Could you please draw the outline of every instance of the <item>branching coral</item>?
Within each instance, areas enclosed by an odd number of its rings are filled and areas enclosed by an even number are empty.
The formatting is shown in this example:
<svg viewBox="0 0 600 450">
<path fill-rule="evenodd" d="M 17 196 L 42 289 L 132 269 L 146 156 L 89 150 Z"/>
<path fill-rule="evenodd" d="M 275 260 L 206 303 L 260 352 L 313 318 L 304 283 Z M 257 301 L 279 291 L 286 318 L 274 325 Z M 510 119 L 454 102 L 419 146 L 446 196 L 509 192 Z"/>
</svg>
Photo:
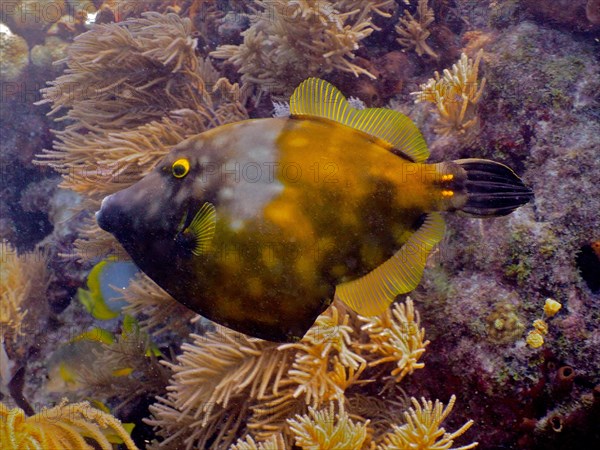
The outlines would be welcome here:
<svg viewBox="0 0 600 450">
<path fill-rule="evenodd" d="M 306 415 L 300 416 L 287 420 L 294 435 L 296 445 L 306 450 L 362 449 L 367 437 L 367 428 L 369 421 L 362 423 L 356 423 L 352 421 L 341 403 L 338 407 L 340 411 L 336 413 L 335 402 L 331 402 L 328 408 L 317 410 L 311 407 Z"/>
<path fill-rule="evenodd" d="M 360 329 L 352 323 L 343 306 L 335 304 L 320 316 L 304 338 L 297 344 L 273 344 L 225 329 L 202 336 L 193 336 L 193 343 L 183 345 L 183 354 L 178 357 L 176 364 L 166 364 L 174 371 L 167 396 L 151 407 L 153 417 L 147 422 L 157 428 L 157 433 L 163 440 L 153 448 L 227 448 L 243 433 L 248 433 L 232 448 L 271 448 L 258 446 L 270 440 L 281 441 L 290 447 L 294 441 L 303 448 L 362 448 L 357 442 L 367 442 L 375 435 L 361 415 L 358 407 L 352 416 L 360 419 L 361 423 L 349 421 L 350 412 L 346 413 L 347 392 L 365 383 L 386 382 L 384 377 L 378 380 L 362 378 L 367 371 L 367 360 L 374 366 L 385 363 L 396 363 L 391 373 L 397 382 L 423 364 L 417 362 L 428 344 L 412 302 L 409 298 L 405 304 L 396 305 L 393 310 L 377 318 L 360 318 L 365 325 Z M 394 417 L 390 415 L 378 418 L 377 430 L 389 429 Z M 403 405 L 392 398 L 383 405 L 402 411 Z M 441 416 L 440 423 L 450 411 L 450 406 Z M 331 441 L 331 447 L 317 447 Z M 338 414 L 334 414 L 334 405 L 338 405 Z M 378 440 L 383 434 L 378 431 L 375 436 Z M 359 441 L 344 441 L 355 438 Z"/>
<path fill-rule="evenodd" d="M 452 66 L 452 72 L 445 68 L 442 78 L 436 70 L 435 78 L 420 86 L 422 90 L 411 94 L 417 96 L 415 102 L 417 103 L 425 101 L 435 104 L 439 114 L 439 119 L 435 129 L 436 133 L 444 135 L 455 133 L 463 135 L 474 129 L 478 122 L 478 118 L 476 114 L 476 107 L 482 95 L 485 85 L 486 79 L 478 80 L 478 69 L 484 51 L 480 50 L 477 54 L 474 62 L 463 53 L 459 61 Z"/>
<path fill-rule="evenodd" d="M 325 313 L 319 316 L 315 323 L 299 344 L 282 344 L 281 349 L 294 349 L 298 351 L 292 369 L 288 374 L 289 379 L 296 385 L 293 396 L 297 398 L 301 395 L 305 395 L 305 403 L 316 407 L 327 401 L 341 398 L 346 388 L 358 379 L 366 365 L 365 360 L 351 349 L 351 334 L 353 330 L 348 324 L 348 315 L 344 314 L 341 319 L 338 310 L 334 305 Z"/>
<path fill-rule="evenodd" d="M 22 329 L 24 320 L 29 313 L 33 321 L 35 320 L 28 311 L 31 306 L 35 306 L 33 313 L 37 318 L 42 311 L 46 311 L 46 304 L 43 298 L 47 287 L 48 277 L 46 266 L 46 260 L 43 253 L 31 253 L 19 255 L 16 250 L 8 242 L 0 242 L 0 336 L 8 340 L 15 340 L 20 336 L 25 334 Z"/>
<path fill-rule="evenodd" d="M 239 69 L 244 85 L 257 86 L 262 92 L 271 91 L 277 93 L 285 92 L 309 76 L 319 76 L 335 70 L 352 73 L 357 76 L 362 74 L 375 78 L 368 70 L 352 62 L 360 41 L 370 35 L 376 29 L 372 22 L 372 13 L 389 16 L 385 11 L 393 2 L 386 0 L 382 1 L 348 0 L 340 2 L 310 0 L 274 1 L 254 0 L 260 10 L 251 18 L 253 25 L 243 33 L 244 41 L 241 45 L 222 45 L 210 55 L 216 58 L 227 59 Z"/>
<path fill-rule="evenodd" d="M 426 41 L 430 34 L 428 28 L 435 20 L 433 9 L 428 7 L 428 0 L 419 0 L 417 8 L 417 19 L 410 12 L 406 11 L 406 17 L 401 17 L 398 24 L 395 29 L 400 36 L 397 40 L 402 46 L 408 49 L 415 49 L 416 53 L 421 57 L 425 53 L 437 59 L 438 55 L 433 51 Z"/>
<path fill-rule="evenodd" d="M 248 436 L 244 439 L 239 439 L 235 444 L 231 446 L 229 450 L 285 450 L 286 446 L 285 442 L 281 434 L 275 434 L 265 441 L 257 443 L 251 436 Z"/>
<path fill-rule="evenodd" d="M 57 406 L 50 408 L 44 408 L 37 414 L 26 418 L 24 411 L 19 408 L 10 409 L 0 402 L 0 436 L 2 436 L 2 448 L 6 450 L 29 449 L 56 449 L 91 450 L 98 447 L 104 450 L 113 450 L 113 443 L 123 443 L 128 450 L 138 449 L 119 420 L 109 414 L 92 407 L 86 402 L 69 404 L 66 399 Z"/>
<path fill-rule="evenodd" d="M 366 323 L 362 328 L 370 336 L 370 341 L 365 344 L 359 344 L 360 348 L 369 352 L 371 361 L 368 366 L 375 366 L 381 364 L 393 362 L 397 366 L 390 372 L 396 382 L 400 382 L 407 374 L 412 374 L 415 369 L 423 368 L 424 364 L 418 362 L 430 341 L 424 340 L 425 330 L 420 327 L 419 313 L 414 310 L 412 299 L 408 298 L 404 304 L 398 303 L 394 304 L 392 308 L 380 316 L 359 318 Z"/>
<path fill-rule="evenodd" d="M 150 408 L 155 418 L 148 422 L 152 425 L 161 427 L 159 434 L 167 438 L 161 445 L 166 445 L 181 435 L 186 436 L 185 445 L 189 448 L 196 446 L 203 447 L 215 434 L 221 445 L 229 445 L 234 438 L 248 400 L 265 398 L 268 393 L 275 392 L 289 364 L 289 353 L 277 350 L 279 345 L 247 336 L 227 329 L 223 329 L 218 332 L 210 332 L 203 336 L 192 335 L 193 343 L 182 345 L 183 354 L 177 358 L 178 364 L 167 364 L 173 371 L 173 377 L 168 396 Z M 236 425 L 230 423 L 228 429 L 214 427 L 226 412 L 234 419 Z M 187 423 L 190 428 L 182 426 Z"/>
<path fill-rule="evenodd" d="M 451 447 L 455 439 L 465 433 L 472 426 L 473 420 L 469 421 L 453 433 L 448 433 L 440 426 L 450 413 L 454 405 L 456 399 L 453 395 L 446 407 L 438 400 L 433 403 L 422 398 L 420 404 L 415 398 L 411 399 L 413 406 L 408 411 L 404 412 L 405 424 L 401 426 L 393 425 L 393 431 L 385 436 L 382 443 L 376 448 L 380 450 L 415 449 L 446 450 L 464 450 L 471 449 L 477 446 L 477 442 L 461 447 Z"/>
</svg>

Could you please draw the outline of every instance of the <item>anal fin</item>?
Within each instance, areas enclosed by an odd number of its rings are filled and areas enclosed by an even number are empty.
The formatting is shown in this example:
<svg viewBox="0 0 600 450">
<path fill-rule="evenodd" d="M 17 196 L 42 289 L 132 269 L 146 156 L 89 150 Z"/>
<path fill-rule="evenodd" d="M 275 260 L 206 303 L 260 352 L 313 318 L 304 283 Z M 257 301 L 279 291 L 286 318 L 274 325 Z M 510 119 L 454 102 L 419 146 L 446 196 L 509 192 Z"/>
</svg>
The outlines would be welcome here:
<svg viewBox="0 0 600 450">
<path fill-rule="evenodd" d="M 372 316 L 380 314 L 385 311 L 398 295 L 412 291 L 418 286 L 422 276 L 428 256 L 435 245 L 442 240 L 445 230 L 445 223 L 440 213 L 429 213 L 421 226 L 393 256 L 378 267 L 362 277 L 358 279 L 338 285 L 336 289 L 336 296 L 352 309 L 363 316 Z"/>
</svg>

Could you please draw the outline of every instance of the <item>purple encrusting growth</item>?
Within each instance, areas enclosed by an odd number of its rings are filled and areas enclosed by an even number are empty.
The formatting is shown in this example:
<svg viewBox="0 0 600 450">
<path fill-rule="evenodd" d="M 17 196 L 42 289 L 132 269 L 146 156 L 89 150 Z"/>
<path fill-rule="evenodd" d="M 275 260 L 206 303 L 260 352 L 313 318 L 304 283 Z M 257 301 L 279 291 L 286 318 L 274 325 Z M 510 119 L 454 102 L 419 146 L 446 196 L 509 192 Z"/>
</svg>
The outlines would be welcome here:
<svg viewBox="0 0 600 450">
<path fill-rule="evenodd" d="M 535 192 L 535 202 L 507 217 L 485 222 L 448 217 L 449 232 L 438 258 L 440 266 L 431 271 L 416 295 L 428 333 L 435 333 L 425 364 L 430 375 L 412 379 L 418 384 L 425 383 L 433 392 L 443 386 L 451 393 L 462 389 L 464 398 L 471 398 L 470 407 L 463 410 L 465 417 L 479 417 L 479 441 L 482 448 L 493 448 L 510 442 L 515 448 L 574 448 L 599 437 L 593 425 L 600 416 L 598 389 L 600 381 L 600 295 L 593 293 L 581 277 L 576 258 L 582 248 L 600 238 L 600 196 L 594 194 L 600 174 L 600 73 L 596 45 L 590 37 L 576 38 L 566 31 L 549 29 L 528 20 L 506 28 L 485 48 L 487 57 L 483 71 L 488 84 L 479 108 L 481 129 L 476 142 L 466 147 L 453 140 L 439 140 L 433 144 L 433 157 L 482 157 L 495 158 L 513 166 Z M 510 304 L 526 327 L 541 315 L 545 297 L 551 297 L 563 303 L 563 308 L 555 318 L 549 320 L 550 329 L 543 348 L 534 351 L 524 344 L 526 332 L 509 343 L 497 343 L 490 338 L 494 334 L 486 320 L 498 304 Z M 562 366 L 571 366 L 575 374 L 564 389 L 558 387 Z M 427 135 L 428 141 L 433 143 L 435 136 Z"/>
</svg>

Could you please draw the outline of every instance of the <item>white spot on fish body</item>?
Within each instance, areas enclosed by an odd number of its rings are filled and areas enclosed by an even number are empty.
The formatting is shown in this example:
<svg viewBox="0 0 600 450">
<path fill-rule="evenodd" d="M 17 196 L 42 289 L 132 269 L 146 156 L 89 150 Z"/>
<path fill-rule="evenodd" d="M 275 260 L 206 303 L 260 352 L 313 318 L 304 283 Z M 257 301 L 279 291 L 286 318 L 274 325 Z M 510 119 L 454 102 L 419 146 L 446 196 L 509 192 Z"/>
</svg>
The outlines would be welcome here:
<svg viewBox="0 0 600 450">
<path fill-rule="evenodd" d="M 237 219 L 235 220 L 233 220 L 229 225 L 230 229 L 235 232 L 239 231 L 243 229 L 245 225 L 245 223 L 243 220 Z"/>
</svg>

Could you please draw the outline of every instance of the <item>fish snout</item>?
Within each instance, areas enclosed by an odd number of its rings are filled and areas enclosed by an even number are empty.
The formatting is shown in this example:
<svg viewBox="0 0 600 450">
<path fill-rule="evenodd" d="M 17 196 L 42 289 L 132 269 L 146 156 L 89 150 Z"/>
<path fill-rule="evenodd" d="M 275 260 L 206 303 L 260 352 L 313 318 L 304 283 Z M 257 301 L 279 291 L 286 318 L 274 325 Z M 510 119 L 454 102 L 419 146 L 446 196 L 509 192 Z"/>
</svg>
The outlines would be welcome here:
<svg viewBox="0 0 600 450">
<path fill-rule="evenodd" d="M 95 214 L 95 218 L 98 225 L 101 229 L 110 233 L 114 233 L 115 230 L 118 229 L 118 216 L 120 215 L 116 210 L 113 199 L 115 194 L 113 194 L 106 197 L 102 200 L 100 208 Z"/>
</svg>

